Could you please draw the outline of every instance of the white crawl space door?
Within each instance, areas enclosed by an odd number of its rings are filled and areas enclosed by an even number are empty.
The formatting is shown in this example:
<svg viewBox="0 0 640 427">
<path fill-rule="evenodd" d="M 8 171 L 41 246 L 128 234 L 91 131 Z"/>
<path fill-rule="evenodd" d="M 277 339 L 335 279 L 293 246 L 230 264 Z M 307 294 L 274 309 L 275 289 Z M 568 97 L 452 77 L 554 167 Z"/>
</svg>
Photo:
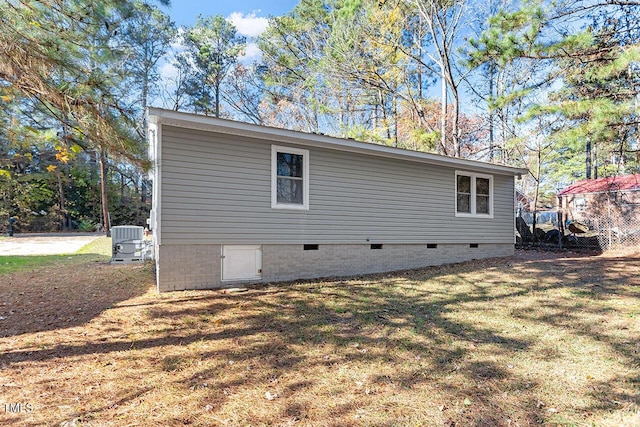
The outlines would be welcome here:
<svg viewBox="0 0 640 427">
<path fill-rule="evenodd" d="M 222 281 L 252 280 L 260 279 L 262 275 L 261 254 L 261 245 L 222 245 Z"/>
</svg>

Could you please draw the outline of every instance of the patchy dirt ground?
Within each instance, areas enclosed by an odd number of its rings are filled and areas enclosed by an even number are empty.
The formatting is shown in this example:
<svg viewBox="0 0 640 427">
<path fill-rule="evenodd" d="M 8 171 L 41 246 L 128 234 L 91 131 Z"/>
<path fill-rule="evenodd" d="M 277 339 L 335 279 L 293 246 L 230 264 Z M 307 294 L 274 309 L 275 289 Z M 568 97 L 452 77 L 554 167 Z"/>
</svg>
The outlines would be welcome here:
<svg viewBox="0 0 640 427">
<path fill-rule="evenodd" d="M 187 425 L 210 426 L 268 425 L 279 426 L 510 426 L 557 425 L 640 426 L 640 252 L 603 256 L 591 254 L 518 251 L 514 257 L 372 276 L 282 284 L 255 288 L 241 294 L 210 291 L 157 294 L 153 289 L 153 271 L 150 265 L 111 266 L 98 256 L 71 257 L 36 270 L 0 275 L 0 424 L 20 426 L 170 426 Z"/>
<path fill-rule="evenodd" d="M 17 234 L 12 237 L 8 237 L 0 239 L 0 256 L 27 255 L 41 255 L 70 254 L 74 253 L 84 246 L 103 235 L 94 233 L 89 234 L 71 233 L 61 233 L 59 234 Z"/>
</svg>

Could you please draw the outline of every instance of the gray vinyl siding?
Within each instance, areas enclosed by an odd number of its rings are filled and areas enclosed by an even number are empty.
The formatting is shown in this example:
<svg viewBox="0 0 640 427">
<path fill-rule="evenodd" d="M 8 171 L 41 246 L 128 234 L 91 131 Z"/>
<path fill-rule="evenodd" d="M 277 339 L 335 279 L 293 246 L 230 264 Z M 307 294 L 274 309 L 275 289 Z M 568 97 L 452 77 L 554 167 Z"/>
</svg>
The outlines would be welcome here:
<svg viewBox="0 0 640 427">
<path fill-rule="evenodd" d="M 505 175 L 494 175 L 493 186 L 494 218 L 455 218 L 455 169 L 439 166 L 354 153 L 244 138 L 164 125 L 162 129 L 161 162 L 161 222 L 162 244 L 231 244 L 238 243 L 281 244 L 293 243 L 336 244 L 371 243 L 513 243 L 514 177 Z M 273 144 L 309 150 L 309 211 L 271 209 L 271 148 Z"/>
</svg>

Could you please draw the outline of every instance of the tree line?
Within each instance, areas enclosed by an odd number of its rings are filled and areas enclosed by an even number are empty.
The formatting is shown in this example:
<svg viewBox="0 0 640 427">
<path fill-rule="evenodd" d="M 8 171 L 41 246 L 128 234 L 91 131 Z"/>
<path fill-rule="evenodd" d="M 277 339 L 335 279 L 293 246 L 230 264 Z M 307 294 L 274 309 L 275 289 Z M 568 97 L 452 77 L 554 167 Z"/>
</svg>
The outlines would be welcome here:
<svg viewBox="0 0 640 427">
<path fill-rule="evenodd" d="M 199 17 L 193 26 L 178 29 L 168 16 L 168 1 L 114 0 L 91 2 L 84 0 L 5 0 L 0 12 L 0 190 L 0 219 L 4 225 L 11 215 L 21 230 L 94 229 L 112 224 L 143 224 L 150 209 L 145 109 L 148 104 L 260 124 L 331 135 L 452 156 L 500 162 L 528 168 L 530 175 L 519 184 L 536 205 L 548 194 L 576 179 L 638 172 L 638 106 L 640 82 L 640 1 L 452 0 L 302 0 L 289 14 L 270 18 L 268 28 L 255 40 L 262 54 L 256 61 L 241 60 L 248 40 L 223 16 Z M 175 73 L 169 80 L 160 78 L 159 65 L 172 63 Z"/>
</svg>

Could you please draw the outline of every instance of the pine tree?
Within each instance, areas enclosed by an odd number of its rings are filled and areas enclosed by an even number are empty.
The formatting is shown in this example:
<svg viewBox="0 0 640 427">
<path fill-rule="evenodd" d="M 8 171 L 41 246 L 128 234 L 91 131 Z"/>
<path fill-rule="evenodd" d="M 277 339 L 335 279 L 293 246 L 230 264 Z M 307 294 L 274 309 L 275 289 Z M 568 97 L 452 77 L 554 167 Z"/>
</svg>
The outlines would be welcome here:
<svg viewBox="0 0 640 427">
<path fill-rule="evenodd" d="M 245 48 L 246 38 L 238 34 L 234 25 L 219 15 L 206 17 L 199 16 L 195 25 L 187 30 L 184 35 L 185 51 L 181 53 L 182 58 L 180 64 L 183 69 L 187 71 L 186 86 L 194 110 L 208 115 L 212 114 L 216 117 L 220 117 L 221 111 L 220 107 L 222 84 L 227 74 Z"/>
<path fill-rule="evenodd" d="M 616 159 L 627 159 L 627 166 L 635 163 L 630 155 L 638 152 L 638 115 L 637 100 L 640 93 L 640 71 L 637 66 L 640 55 L 640 32 L 637 17 L 640 13 L 640 2 L 632 1 L 618 2 L 608 1 L 597 3 L 585 1 L 548 2 L 530 1 L 514 12 L 502 11 L 491 18 L 489 27 L 479 39 L 470 41 L 473 48 L 472 61 L 476 66 L 491 60 L 500 65 L 527 62 L 543 66 L 544 70 L 525 86 L 504 94 L 495 104 L 503 106 L 518 102 L 528 103 L 528 111 L 518 119 L 526 122 L 543 116 L 562 119 L 549 128 L 547 137 L 556 142 L 555 150 L 565 156 L 575 156 L 577 152 L 582 152 L 584 173 L 566 169 L 571 159 L 567 157 L 560 167 L 565 168 L 564 176 L 571 175 L 575 178 L 593 177 L 595 173 L 593 158 L 594 151 L 610 155 L 617 153 Z M 614 167 L 606 173 L 619 173 L 620 167 Z"/>
</svg>

